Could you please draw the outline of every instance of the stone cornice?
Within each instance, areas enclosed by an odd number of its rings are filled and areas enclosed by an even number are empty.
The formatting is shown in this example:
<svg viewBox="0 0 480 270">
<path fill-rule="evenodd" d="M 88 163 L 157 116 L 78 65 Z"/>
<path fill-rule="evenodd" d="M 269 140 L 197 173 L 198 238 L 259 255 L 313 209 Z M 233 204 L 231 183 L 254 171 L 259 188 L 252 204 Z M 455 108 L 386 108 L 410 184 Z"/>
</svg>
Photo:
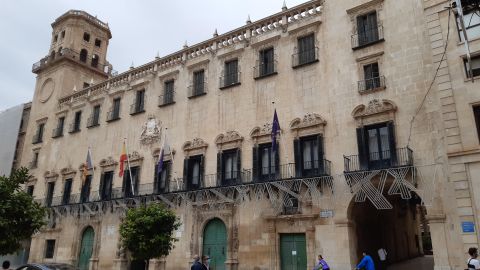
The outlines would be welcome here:
<svg viewBox="0 0 480 270">
<path fill-rule="evenodd" d="M 352 8 L 346 10 L 347 14 L 349 14 L 349 15 L 357 13 L 362 10 L 368 8 L 372 7 L 381 3 L 385 1 L 383 0 L 372 0 L 370 1 Z"/>
</svg>

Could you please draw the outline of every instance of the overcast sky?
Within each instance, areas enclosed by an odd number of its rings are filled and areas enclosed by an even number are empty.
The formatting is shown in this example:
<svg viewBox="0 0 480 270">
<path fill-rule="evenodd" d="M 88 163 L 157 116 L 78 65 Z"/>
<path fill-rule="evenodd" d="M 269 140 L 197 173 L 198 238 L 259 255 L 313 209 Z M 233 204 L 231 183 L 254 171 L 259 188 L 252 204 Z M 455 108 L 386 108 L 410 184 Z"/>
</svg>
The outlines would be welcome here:
<svg viewBox="0 0 480 270">
<path fill-rule="evenodd" d="M 35 75 L 31 71 L 32 64 L 47 55 L 51 39 L 51 23 L 58 17 L 69 9 L 77 9 L 84 10 L 109 24 L 112 34 L 108 51 L 108 61 L 113 64 L 114 69 L 120 72 L 124 71 L 133 63 L 137 66 L 153 60 L 157 52 L 162 56 L 180 50 L 186 40 L 191 45 L 212 37 L 215 27 L 221 34 L 245 24 L 248 14 L 254 21 L 280 11 L 284 0 L 175 0 L 74 0 L 50 0 L 46 1 L 30 0 L 1 0 L 0 17 L 0 32 L 2 36 L 0 44 L 0 111 L 32 99 L 35 83 Z M 292 7 L 308 0 L 286 0 L 287 6 Z"/>
</svg>

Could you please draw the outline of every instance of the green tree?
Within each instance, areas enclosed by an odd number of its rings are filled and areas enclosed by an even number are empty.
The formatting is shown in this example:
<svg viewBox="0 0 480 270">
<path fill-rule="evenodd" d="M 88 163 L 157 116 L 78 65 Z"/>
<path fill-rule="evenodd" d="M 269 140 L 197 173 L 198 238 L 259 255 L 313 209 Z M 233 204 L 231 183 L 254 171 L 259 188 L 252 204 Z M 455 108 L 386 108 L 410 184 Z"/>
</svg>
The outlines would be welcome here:
<svg viewBox="0 0 480 270">
<path fill-rule="evenodd" d="M 12 171 L 10 177 L 0 176 L 0 255 L 10 254 L 16 252 L 21 246 L 21 241 L 28 239 L 45 224 L 46 209 L 32 199 L 33 198 L 22 190 L 22 184 L 26 183 L 30 177 L 28 170 L 24 168 Z"/>
<path fill-rule="evenodd" d="M 157 258 L 168 255 L 174 246 L 177 239 L 173 237 L 173 232 L 179 228 L 180 223 L 174 212 L 166 208 L 159 204 L 151 204 L 137 208 L 132 208 L 128 210 L 126 217 L 120 226 L 120 233 L 122 244 L 131 252 L 133 259 L 146 261 L 146 269 L 148 269 L 148 259 Z"/>
</svg>

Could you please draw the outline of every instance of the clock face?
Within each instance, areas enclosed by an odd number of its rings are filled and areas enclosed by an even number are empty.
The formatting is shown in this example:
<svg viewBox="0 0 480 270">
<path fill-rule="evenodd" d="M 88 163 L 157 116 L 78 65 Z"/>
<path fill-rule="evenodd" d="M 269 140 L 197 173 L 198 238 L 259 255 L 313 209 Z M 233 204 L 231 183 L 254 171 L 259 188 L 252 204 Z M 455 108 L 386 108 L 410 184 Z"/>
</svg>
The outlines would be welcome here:
<svg viewBox="0 0 480 270">
<path fill-rule="evenodd" d="M 53 94 L 55 85 L 52 79 L 50 78 L 48 78 L 43 84 L 43 85 L 40 90 L 39 94 L 39 98 L 40 102 L 44 103 L 48 101 L 52 95 Z"/>
</svg>

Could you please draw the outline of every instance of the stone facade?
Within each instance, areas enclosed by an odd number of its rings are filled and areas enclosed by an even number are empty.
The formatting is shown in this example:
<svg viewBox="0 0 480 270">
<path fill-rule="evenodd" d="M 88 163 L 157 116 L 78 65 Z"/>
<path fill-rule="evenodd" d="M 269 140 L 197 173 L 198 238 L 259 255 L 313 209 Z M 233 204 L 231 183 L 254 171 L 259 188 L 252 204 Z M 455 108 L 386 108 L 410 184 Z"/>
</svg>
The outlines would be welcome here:
<svg viewBox="0 0 480 270">
<path fill-rule="evenodd" d="M 284 238 L 292 233 L 304 237 L 306 264 L 311 269 L 317 254 L 323 254 L 333 269 L 352 269 L 362 251 L 373 252 L 382 245 L 399 250 L 390 254 L 391 263 L 423 254 L 422 233 L 430 232 L 436 269 L 463 269 L 465 248 L 478 243 L 478 234 L 460 232 L 462 221 L 476 221 L 475 182 L 478 139 L 474 130 L 470 101 L 476 101 L 475 83 L 465 81 L 458 62 L 462 51 L 453 40 L 435 85 L 417 115 L 417 109 L 426 93 L 439 61 L 448 12 L 443 1 L 320 1 L 314 0 L 245 25 L 223 35 L 216 34 L 210 39 L 114 76 L 106 59 L 107 45 L 111 36 L 108 25 L 82 11 L 69 11 L 54 22 L 51 52 L 33 67 L 37 80 L 26 137 L 33 137 L 39 124 L 44 123 L 47 130 L 54 129 L 52 138 L 46 133 L 42 142 L 24 146 L 21 163 L 26 166 L 38 152 L 38 166 L 31 171 L 35 198 L 42 200 L 50 196 L 48 203 L 53 210 L 49 225 L 32 239 L 30 261 L 79 263 L 83 234 L 89 226 L 94 230 L 89 269 L 126 269 L 132 261 L 119 243 L 118 228 L 125 209 L 150 201 L 162 202 L 176 211 L 183 225 L 176 235 L 179 240 L 169 257 L 151 261 L 151 269 L 186 269 L 194 254 L 206 254 L 204 230 L 212 219 L 219 219 L 226 227 L 225 261 L 218 269 L 284 269 Z M 278 144 L 278 161 L 273 174 L 276 181 L 258 181 L 265 168 L 258 168 L 258 146 L 271 145 L 272 118 L 276 108 L 281 129 Z M 321 148 L 321 173 L 305 176 L 306 166 L 297 148 L 306 137 L 317 138 L 317 149 Z M 370 162 L 364 163 L 359 152 L 365 127 L 375 128 L 380 133 L 388 131 L 390 141 L 378 140 L 383 152 L 370 151 Z M 155 166 L 165 137 L 170 145 L 165 159 L 170 161 L 170 181 L 163 192 L 154 192 Z M 128 183 L 118 176 L 120 152 L 125 141 L 130 159 L 126 166 L 137 167 L 133 198 L 124 198 Z M 368 232 L 368 222 L 361 218 L 361 213 L 372 213 L 371 206 L 387 221 L 378 229 L 385 239 L 378 243 L 359 244 Z M 236 149 L 238 182 L 224 186 L 223 154 Z M 377 23 L 372 42 L 365 42 L 359 34 L 359 17 L 373 12 Z M 94 165 L 87 173 L 91 177 L 90 198 L 82 199 L 84 162 L 90 147 Z M 312 35 L 314 47 L 306 62 L 298 40 Z M 113 171 L 113 185 L 107 199 L 102 192 L 105 175 Z M 366 75 L 368 65 L 374 64 L 379 71 L 372 85 Z M 231 60 L 239 61 L 237 71 L 229 74 L 224 69 Z M 386 163 L 372 165 L 373 154 L 380 154 Z M 65 186 L 71 180 L 70 201 L 64 202 Z M 47 240 L 55 240 L 52 253 L 47 256 Z M 233 83 L 225 85 L 225 75 L 235 74 Z M 274 48 L 273 59 L 265 60 L 266 50 Z M 196 165 L 201 176 L 199 185 L 194 184 Z M 203 71 L 203 79 L 198 83 L 199 71 Z M 273 66 L 261 66 L 266 60 Z"/>
</svg>

